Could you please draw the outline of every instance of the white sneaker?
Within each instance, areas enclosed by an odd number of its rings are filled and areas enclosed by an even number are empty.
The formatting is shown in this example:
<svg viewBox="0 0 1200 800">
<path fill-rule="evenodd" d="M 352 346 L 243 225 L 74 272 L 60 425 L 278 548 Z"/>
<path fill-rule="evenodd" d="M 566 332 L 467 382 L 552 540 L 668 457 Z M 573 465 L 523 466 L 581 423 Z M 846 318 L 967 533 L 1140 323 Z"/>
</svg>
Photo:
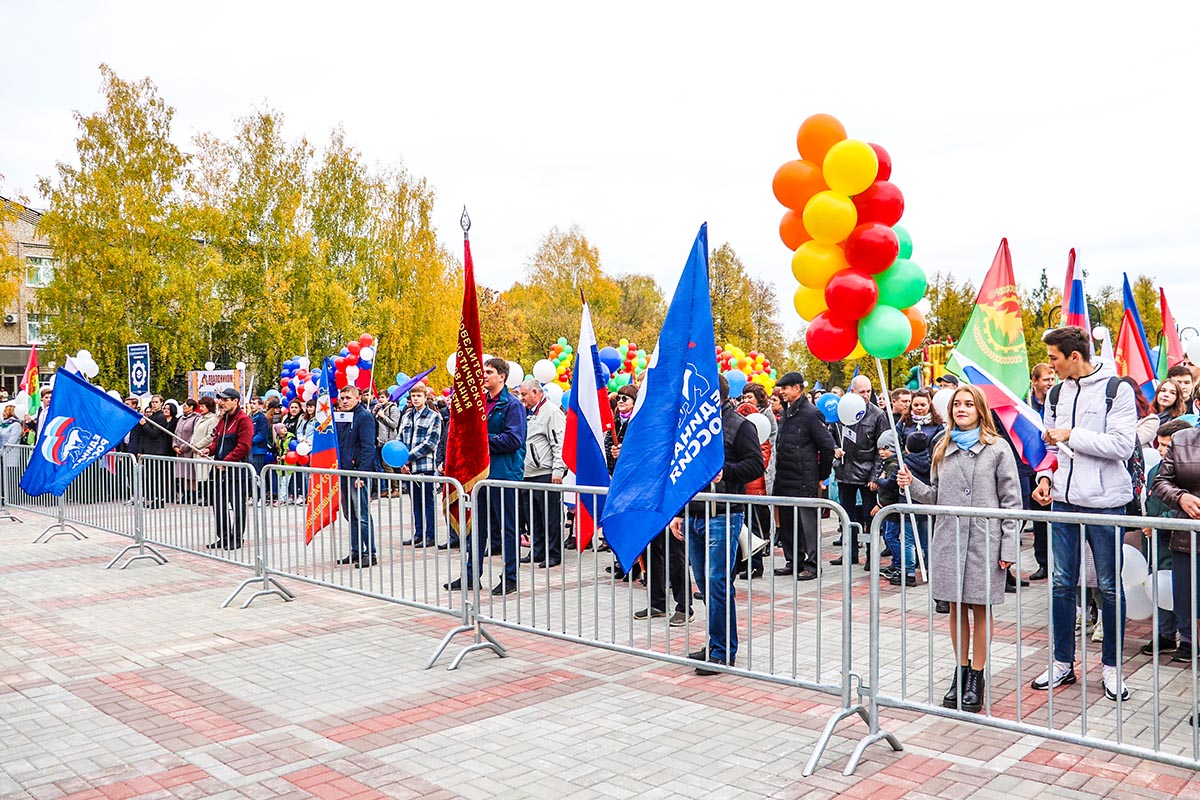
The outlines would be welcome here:
<svg viewBox="0 0 1200 800">
<path fill-rule="evenodd" d="M 1116 700 L 1119 692 L 1122 701 L 1128 700 L 1130 695 L 1128 687 L 1124 684 L 1123 679 L 1116 666 L 1102 666 L 1102 678 L 1106 696 L 1111 700 Z"/>
<path fill-rule="evenodd" d="M 1103 641 L 1103 625 L 1097 622 L 1093 629 L 1091 640 L 1095 643 Z"/>
<path fill-rule="evenodd" d="M 1052 667 L 1048 669 L 1032 682 L 1031 687 L 1036 690 L 1046 690 L 1060 686 L 1076 683 L 1077 679 L 1072 663 L 1054 661 Z M 1053 676 L 1050 675 L 1053 670 Z"/>
</svg>

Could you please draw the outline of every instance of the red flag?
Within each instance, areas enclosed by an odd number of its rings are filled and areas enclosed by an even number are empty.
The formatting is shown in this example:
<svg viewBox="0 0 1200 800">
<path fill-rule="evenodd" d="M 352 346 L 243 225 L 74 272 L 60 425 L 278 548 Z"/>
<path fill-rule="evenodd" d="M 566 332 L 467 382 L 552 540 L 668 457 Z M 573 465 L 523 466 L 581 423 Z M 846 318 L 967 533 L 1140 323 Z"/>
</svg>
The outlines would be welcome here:
<svg viewBox="0 0 1200 800">
<path fill-rule="evenodd" d="M 1126 307 L 1121 323 L 1114 353 L 1115 364 L 1118 375 L 1131 377 L 1143 392 L 1152 396 L 1154 389 L 1154 369 L 1142 344 L 1131 310 Z"/>
<path fill-rule="evenodd" d="M 456 367 L 452 387 L 444 475 L 459 481 L 468 497 L 475 483 L 487 477 L 490 467 L 487 433 L 486 395 L 483 386 L 478 303 L 469 239 L 464 236 L 464 293 L 456 356 Z M 447 499 L 450 524 L 460 536 L 465 532 L 458 530 L 458 504 L 460 500 L 457 490 L 449 489 Z"/>
<path fill-rule="evenodd" d="M 1160 288 L 1160 298 L 1163 333 L 1166 342 L 1167 352 L 1167 363 L 1169 369 L 1184 361 L 1185 355 L 1175 321 L 1168 305 L 1164 290 Z"/>
<path fill-rule="evenodd" d="M 1070 306 L 1070 297 L 1073 289 L 1074 273 L 1076 257 L 1076 252 L 1073 247 L 1069 253 L 1069 257 L 1061 303 L 1062 317 L 1065 321 L 1067 310 Z"/>
<path fill-rule="evenodd" d="M 315 429 L 312 436 L 310 465 L 321 470 L 336 470 L 338 466 L 337 441 L 333 418 L 333 403 L 331 397 L 335 383 L 334 372 L 330 358 L 325 358 L 319 378 L 319 388 L 316 402 Z M 316 533 L 333 523 L 338 514 L 340 502 L 340 480 L 328 472 L 311 474 L 307 495 L 305 521 L 306 544 L 311 544 Z"/>
<path fill-rule="evenodd" d="M 36 416 L 41 407 L 39 377 L 39 369 L 37 356 L 36 345 L 32 345 L 26 369 L 19 385 L 19 389 L 26 392 L 29 398 L 28 407 L 28 413 L 32 416 Z"/>
</svg>

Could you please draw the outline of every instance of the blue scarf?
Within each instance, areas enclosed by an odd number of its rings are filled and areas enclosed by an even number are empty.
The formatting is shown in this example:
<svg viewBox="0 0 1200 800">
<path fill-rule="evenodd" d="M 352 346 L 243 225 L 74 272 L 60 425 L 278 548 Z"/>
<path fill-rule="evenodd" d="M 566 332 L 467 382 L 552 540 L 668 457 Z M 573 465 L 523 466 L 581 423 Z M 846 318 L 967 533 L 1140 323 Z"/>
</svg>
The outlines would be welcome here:
<svg viewBox="0 0 1200 800">
<path fill-rule="evenodd" d="M 980 441 L 980 426 L 968 430 L 956 429 L 952 430 L 949 434 L 952 440 L 960 449 L 965 451 L 970 449 Z"/>
</svg>

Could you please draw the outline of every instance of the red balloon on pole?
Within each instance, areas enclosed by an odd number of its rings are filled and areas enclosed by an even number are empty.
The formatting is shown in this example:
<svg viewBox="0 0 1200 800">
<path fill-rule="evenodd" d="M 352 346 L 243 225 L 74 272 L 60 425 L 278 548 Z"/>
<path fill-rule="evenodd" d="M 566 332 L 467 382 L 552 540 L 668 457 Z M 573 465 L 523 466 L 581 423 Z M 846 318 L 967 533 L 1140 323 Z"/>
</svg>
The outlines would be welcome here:
<svg viewBox="0 0 1200 800">
<path fill-rule="evenodd" d="M 860 269 L 848 268 L 840 271 L 831 278 L 825 289 L 825 299 L 829 310 L 823 313 L 828 314 L 831 320 L 846 325 L 852 325 L 872 311 L 878 301 L 878 285 L 868 272 Z"/>
<path fill-rule="evenodd" d="M 878 180 L 862 193 L 853 197 L 852 200 L 858 211 L 858 223 L 876 222 L 890 227 L 898 223 L 904 212 L 904 200 L 899 188 L 890 182 Z"/>
<path fill-rule="evenodd" d="M 345 367 L 347 363 L 346 358 L 341 356 L 336 356 L 333 360 L 336 371 L 340 372 L 344 372 Z"/>
<path fill-rule="evenodd" d="M 838 361 L 847 357 L 858 344 L 857 323 L 842 324 L 831 319 L 827 312 L 822 312 L 813 319 L 806 331 L 806 343 L 811 353 L 822 361 Z"/>
<path fill-rule="evenodd" d="M 870 147 L 875 151 L 878 161 L 878 169 L 876 177 L 876 181 L 889 181 L 892 173 L 892 161 L 890 155 L 882 146 L 873 143 L 869 143 Z"/>
<path fill-rule="evenodd" d="M 366 347 L 373 346 L 374 341 L 373 336 L 367 333 L 362 333 L 359 338 L 358 343 L 360 347 Z"/>
<path fill-rule="evenodd" d="M 357 357 L 361 349 L 362 345 L 358 342 L 351 341 L 347 345 L 347 349 L 351 355 Z"/>
<path fill-rule="evenodd" d="M 895 261 L 899 252 L 899 244 L 897 235 L 891 227 L 877 222 L 868 222 L 856 227 L 844 244 L 844 250 L 847 263 L 852 267 L 877 275 L 887 270 Z"/>
</svg>

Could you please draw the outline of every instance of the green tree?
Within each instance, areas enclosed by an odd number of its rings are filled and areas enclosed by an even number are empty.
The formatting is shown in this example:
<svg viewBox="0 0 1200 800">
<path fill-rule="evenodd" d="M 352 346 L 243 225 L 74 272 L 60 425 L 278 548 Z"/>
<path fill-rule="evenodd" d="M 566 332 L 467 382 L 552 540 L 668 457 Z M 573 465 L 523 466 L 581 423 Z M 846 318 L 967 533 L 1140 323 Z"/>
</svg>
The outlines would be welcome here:
<svg viewBox="0 0 1200 800">
<path fill-rule="evenodd" d="M 950 340 L 957 341 L 961 336 L 974 308 L 977 292 L 968 280 L 957 281 L 952 273 L 938 271 L 929 277 L 927 295 L 930 302 L 930 312 L 927 316 L 928 333 L 927 338 L 941 341 Z"/>
<path fill-rule="evenodd" d="M 720 345 L 731 343 L 747 351 L 754 349 L 750 343 L 754 340 L 755 334 L 751 306 L 751 285 L 745 267 L 729 243 L 724 243 L 711 253 L 709 261 L 709 278 L 714 324 L 715 341 Z"/>
<path fill-rule="evenodd" d="M 608 338 L 598 339 L 600 346 L 615 346 L 622 337 L 650 352 L 656 344 L 666 313 L 666 302 L 661 290 L 652 276 L 641 274 L 620 275 L 616 280 L 620 290 L 620 297 L 615 317 L 610 323 L 607 319 L 604 328 Z"/>
<path fill-rule="evenodd" d="M 774 366 L 774 360 L 783 354 L 783 329 L 778 320 L 778 301 L 773 283 L 766 279 L 750 278 L 748 294 L 753 335 L 750 341 L 750 348 L 766 354 Z"/>
<path fill-rule="evenodd" d="M 181 388 L 183 372 L 206 359 L 208 322 L 216 313 L 213 276 L 200 249 L 199 235 L 179 198 L 189 159 L 170 140 L 173 111 L 150 81 L 124 82 L 108 66 L 100 65 L 105 109 L 92 115 L 75 114 L 80 134 L 76 141 L 77 166 L 58 162 L 56 179 L 41 178 L 38 190 L 51 201 L 40 227 L 54 248 L 58 263 L 52 282 L 38 296 L 38 311 L 51 315 L 48 330 L 54 355 L 59 359 L 79 349 L 89 349 L 101 368 L 98 380 L 109 385 L 124 383 L 125 344 L 145 341 L 151 345 L 154 387 L 161 391 Z"/>
<path fill-rule="evenodd" d="M 24 266 L 17 254 L 17 243 L 15 239 L 15 228 L 19 220 L 18 215 L 23 204 L 17 201 L 0 197 L 0 308 L 6 309 L 11 307 L 19 297 L 20 288 L 24 274 Z M 3 175 L 0 175 L 0 196 L 3 192 Z"/>
</svg>

